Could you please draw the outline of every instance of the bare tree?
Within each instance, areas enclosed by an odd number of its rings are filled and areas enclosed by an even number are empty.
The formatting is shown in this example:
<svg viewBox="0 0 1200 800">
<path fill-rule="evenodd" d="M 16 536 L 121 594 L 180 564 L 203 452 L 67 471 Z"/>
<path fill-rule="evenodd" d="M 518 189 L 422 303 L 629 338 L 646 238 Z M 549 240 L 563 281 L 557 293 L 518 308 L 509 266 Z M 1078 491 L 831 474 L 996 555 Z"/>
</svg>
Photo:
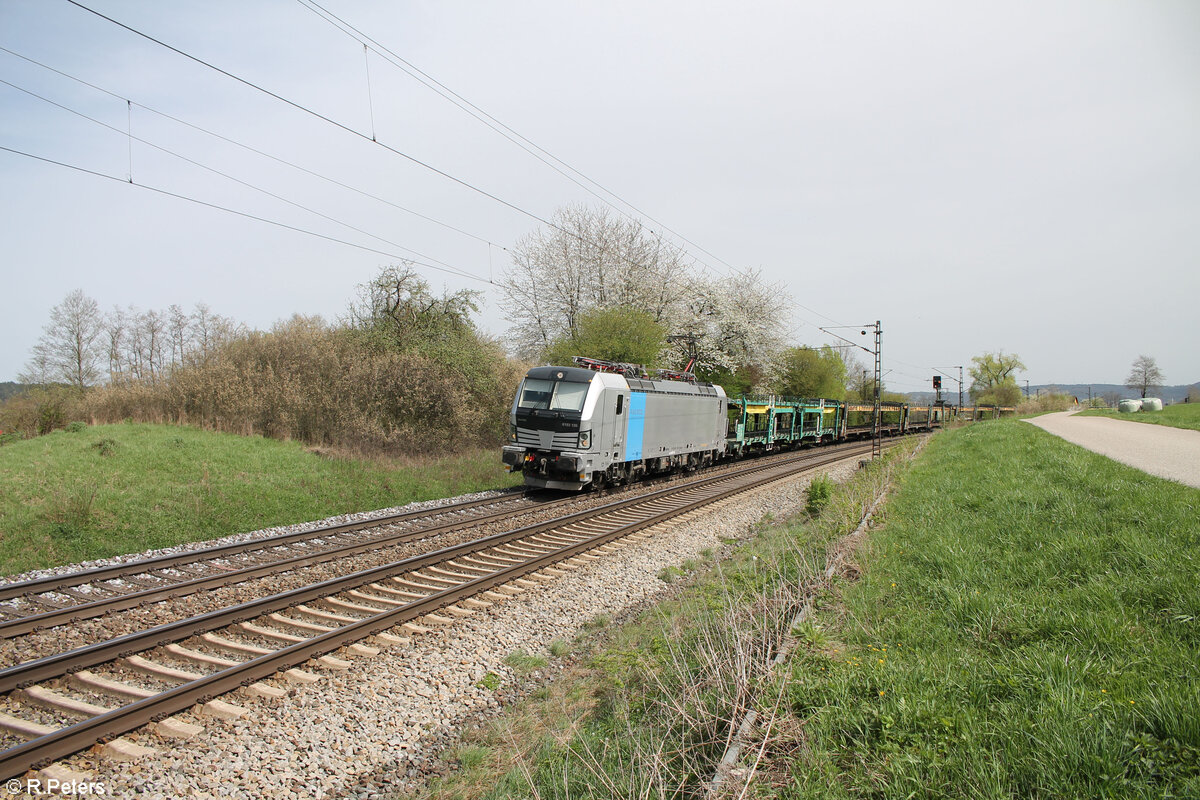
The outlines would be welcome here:
<svg viewBox="0 0 1200 800">
<path fill-rule="evenodd" d="M 39 341 L 32 349 L 30 358 L 24 369 L 18 376 L 18 380 L 22 383 L 36 385 L 45 385 L 56 381 L 56 372 L 50 350 L 46 343 Z"/>
<path fill-rule="evenodd" d="M 105 341 L 109 366 L 110 382 L 117 382 L 128 376 L 125 349 L 127 342 L 129 320 L 119 306 L 114 306 L 113 310 L 105 317 L 103 337 Z"/>
<path fill-rule="evenodd" d="M 77 288 L 51 310 L 50 319 L 35 349 L 25 377 L 41 377 L 40 383 L 57 381 L 75 386 L 80 390 L 97 382 L 100 376 L 98 365 L 100 355 L 98 342 L 102 328 L 102 317 L 98 304 Z"/>
<path fill-rule="evenodd" d="M 216 343 L 216 332 L 218 317 L 212 313 L 210 308 L 205 303 L 196 303 L 191 318 L 191 338 L 195 343 L 198 350 L 198 359 L 200 363 L 207 363 L 210 352 Z"/>
<path fill-rule="evenodd" d="M 166 330 L 167 326 L 165 314 L 151 309 L 137 315 L 135 326 L 139 333 L 138 340 L 139 347 L 138 358 L 140 367 L 139 378 L 154 381 L 163 372 L 164 360 L 164 349 L 167 337 Z"/>
<path fill-rule="evenodd" d="M 1159 387 L 1163 384 L 1164 376 L 1153 357 L 1145 355 L 1141 355 L 1132 363 L 1131 372 L 1126 380 L 1126 384 L 1129 388 L 1140 392 L 1140 396 L 1144 398 L 1151 388 Z"/>
<path fill-rule="evenodd" d="M 624 307 L 649 313 L 656 322 L 675 330 L 686 319 L 691 276 L 682 252 L 636 222 L 620 218 L 608 210 L 574 206 L 559 209 L 553 217 L 554 230 L 538 230 L 521 239 L 513 248 L 513 268 L 501 279 L 502 307 L 514 323 L 511 333 L 519 353 L 527 357 L 537 357 L 555 340 L 576 335 L 580 316 L 591 310 Z"/>
<path fill-rule="evenodd" d="M 170 341 L 171 359 L 171 367 L 174 368 L 184 363 L 189 343 L 189 335 L 190 329 L 188 316 L 178 304 L 173 304 L 168 307 L 166 317 L 167 333 Z"/>
</svg>

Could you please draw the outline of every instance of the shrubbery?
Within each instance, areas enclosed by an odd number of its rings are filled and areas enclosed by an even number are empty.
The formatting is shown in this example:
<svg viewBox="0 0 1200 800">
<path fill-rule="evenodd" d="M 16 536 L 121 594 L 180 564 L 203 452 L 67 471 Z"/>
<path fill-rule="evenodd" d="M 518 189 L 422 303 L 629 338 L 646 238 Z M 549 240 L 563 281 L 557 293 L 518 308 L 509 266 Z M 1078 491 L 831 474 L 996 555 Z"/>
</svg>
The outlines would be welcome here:
<svg viewBox="0 0 1200 800">
<path fill-rule="evenodd" d="M 1036 397 L 1023 399 L 1017 407 L 1017 414 L 1033 414 L 1068 410 L 1074 406 L 1074 398 L 1070 395 L 1058 393 L 1049 393 Z"/>
<path fill-rule="evenodd" d="M 222 348 L 204 364 L 176 370 L 168 380 L 155 383 L 134 383 L 98 388 L 88 394 L 87 407 L 94 420 L 111 423 L 130 418 L 139 421 L 189 423 L 231 432 L 297 440 L 366 453 L 414 454 L 451 452 L 474 446 L 499 444 L 507 428 L 506 412 L 521 372 L 494 345 L 477 337 L 446 346 L 440 354 L 381 348 L 348 327 L 328 325 L 319 319 L 296 317 L 266 333 L 254 332 Z"/>
<path fill-rule="evenodd" d="M 350 319 L 335 323 L 301 315 L 275 325 L 269 332 L 250 332 L 232 337 L 198 358 L 163 375 L 140 379 L 123 378 L 82 391 L 73 387 L 40 388 L 10 399 L 0 409 L 0 429 L 33 437 L 65 426 L 71 419 L 88 419 L 96 423 L 132 421 L 191 424 L 223 431 L 288 439 L 362 453 L 411 454 L 454 452 L 472 447 L 499 445 L 507 432 L 507 411 L 524 368 L 473 327 L 467 314 L 474 309 L 474 295 L 464 292 L 435 298 L 424 282 L 403 268 L 389 268 L 363 290 L 362 303 L 351 309 Z"/>
</svg>

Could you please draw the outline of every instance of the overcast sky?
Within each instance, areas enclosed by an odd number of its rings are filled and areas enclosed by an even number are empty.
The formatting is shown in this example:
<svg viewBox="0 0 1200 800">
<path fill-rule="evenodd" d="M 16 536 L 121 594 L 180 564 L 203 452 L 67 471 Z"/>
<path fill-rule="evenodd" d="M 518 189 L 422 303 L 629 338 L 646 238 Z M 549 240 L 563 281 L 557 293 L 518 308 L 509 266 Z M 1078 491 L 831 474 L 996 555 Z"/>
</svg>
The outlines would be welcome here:
<svg viewBox="0 0 1200 800">
<path fill-rule="evenodd" d="M 944 370 L 999 348 L 1022 356 L 1030 383 L 1123 382 L 1135 356 L 1154 355 L 1170 384 L 1200 382 L 1200 2 L 660 2 L 318 2 L 485 111 L 690 240 L 689 250 L 716 274 L 751 267 L 786 285 L 794 303 L 794 342 L 814 346 L 832 341 L 815 326 L 882 320 L 888 387 L 903 391 L 924 389 L 935 365 Z M 0 150 L 0 297 L 0 380 L 17 378 L 53 306 L 78 287 L 101 304 L 155 308 L 198 303 L 262 329 L 295 312 L 337 318 L 360 284 L 410 249 L 480 280 L 422 268 L 436 287 L 484 289 L 483 327 L 499 335 L 507 328 L 488 280 L 505 270 L 508 247 L 562 205 L 596 199 L 488 129 L 324 20 L 299 0 L 81 1 L 84 5 L 364 135 L 342 130 L 62 0 L 0 0 L 0 46 L 112 92 L 115 98 L 0 50 L 0 78 L 118 129 L 110 130 L 0 83 L 0 145 L 113 176 L 112 181 Z M 152 113 L 148 106 L 461 229 L 460 233 L 280 165 Z M 144 184 L 383 251 L 357 249 L 152 192 Z M 335 219 L 319 217 L 127 138 L 131 134 Z M 370 142 L 376 139 L 517 207 L 517 211 Z"/>
</svg>

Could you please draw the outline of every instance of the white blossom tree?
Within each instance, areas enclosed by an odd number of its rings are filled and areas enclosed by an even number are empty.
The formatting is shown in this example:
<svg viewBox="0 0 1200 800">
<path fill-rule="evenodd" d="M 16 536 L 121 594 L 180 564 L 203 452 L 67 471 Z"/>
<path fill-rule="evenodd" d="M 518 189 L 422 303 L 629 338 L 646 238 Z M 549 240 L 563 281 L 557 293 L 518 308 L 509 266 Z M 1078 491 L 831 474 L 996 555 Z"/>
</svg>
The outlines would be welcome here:
<svg viewBox="0 0 1200 800">
<path fill-rule="evenodd" d="M 748 368 L 756 374 L 753 384 L 765 379 L 783 343 L 789 300 L 781 286 L 764 283 L 760 272 L 752 270 L 716 278 L 699 275 L 684 252 L 640 224 L 603 209 L 572 206 L 558 210 L 552 220 L 556 228 L 532 232 L 513 246 L 513 267 L 501 278 L 502 306 L 513 325 L 508 333 L 518 355 L 537 360 L 555 343 L 576 337 L 581 316 L 595 310 L 625 308 L 646 313 L 674 337 L 666 362 L 682 367 L 694 353 L 698 369 L 707 373 L 726 373 Z"/>
</svg>

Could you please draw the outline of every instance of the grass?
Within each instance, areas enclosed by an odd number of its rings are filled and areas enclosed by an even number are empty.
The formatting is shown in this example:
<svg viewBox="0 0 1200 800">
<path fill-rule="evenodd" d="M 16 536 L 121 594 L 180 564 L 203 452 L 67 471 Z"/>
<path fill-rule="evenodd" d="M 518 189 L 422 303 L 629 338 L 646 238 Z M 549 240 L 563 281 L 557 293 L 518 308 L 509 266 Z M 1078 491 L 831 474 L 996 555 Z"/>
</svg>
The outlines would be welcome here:
<svg viewBox="0 0 1200 800">
<path fill-rule="evenodd" d="M 515 484 L 515 479 L 503 472 L 495 453 L 487 452 L 416 462 L 365 461 L 317 455 L 297 443 L 218 433 L 188 427 L 144 424 L 90 426 L 0 446 L 0 575 L 228 535 L 233 533 Z"/>
<path fill-rule="evenodd" d="M 504 663 L 513 668 L 519 673 L 529 672 L 544 668 L 548 663 L 546 658 L 539 656 L 531 655 L 523 649 L 517 649 L 504 658 Z"/>
<path fill-rule="evenodd" d="M 1142 411 L 1131 413 L 1121 413 L 1115 410 L 1105 409 L 1097 409 L 1080 412 L 1084 416 L 1102 416 L 1143 423 L 1162 425 L 1193 430 L 1200 430 L 1200 403 L 1183 403 L 1164 407 L 1163 411 Z"/>
<path fill-rule="evenodd" d="M 756 539 L 631 624 L 594 631 L 578 651 L 586 654 L 568 678 L 507 714 L 471 744 L 486 748 L 490 759 L 430 787 L 428 797 L 700 797 L 744 711 L 756 708 L 761 722 L 742 752 L 749 775 L 733 781 L 727 796 L 795 798 L 1165 798 L 1200 797 L 1200 592 L 1200 493 L 1138 472 L 1015 421 L 1001 419 L 938 434 L 910 469 L 892 465 L 900 483 L 878 527 L 850 558 L 842 577 L 817 594 L 814 613 L 794 627 L 795 612 L 826 564 L 827 545 L 849 530 L 885 478 L 870 471 L 835 489 L 820 517 L 765 528 Z M 764 667 L 788 635 L 796 647 L 773 673 Z"/>
<path fill-rule="evenodd" d="M 1200 493 L 1146 475 L 1015 422 L 968 428 L 936 440 L 888 508 L 888 521 L 862 556 L 862 579 L 826 596 L 814 620 L 837 645 L 807 648 L 780 684 L 781 728 L 803 725 L 803 737 L 787 737 L 770 747 L 762 765 L 764 780 L 787 784 L 778 797 L 1200 797 L 1200 591 L 1196 581 L 1200 523 Z"/>
<path fill-rule="evenodd" d="M 849 488 L 835 489 L 819 521 L 801 526 L 764 525 L 757 540 L 724 562 L 692 560 L 688 565 L 695 577 L 681 593 L 647 611 L 633 624 L 615 626 L 605 617 L 586 627 L 575 648 L 580 657 L 558 678 L 482 730 L 470 733 L 464 745 L 486 750 L 489 759 L 430 784 L 424 796 L 438 799 L 533 797 L 548 798 L 698 796 L 697 788 L 720 757 L 732 712 L 745 705 L 773 643 L 786 631 L 798 606 L 798 589 L 824 566 L 822 560 L 806 556 L 854 526 L 887 477 L 887 470 L 875 469 L 860 473 Z"/>
</svg>

